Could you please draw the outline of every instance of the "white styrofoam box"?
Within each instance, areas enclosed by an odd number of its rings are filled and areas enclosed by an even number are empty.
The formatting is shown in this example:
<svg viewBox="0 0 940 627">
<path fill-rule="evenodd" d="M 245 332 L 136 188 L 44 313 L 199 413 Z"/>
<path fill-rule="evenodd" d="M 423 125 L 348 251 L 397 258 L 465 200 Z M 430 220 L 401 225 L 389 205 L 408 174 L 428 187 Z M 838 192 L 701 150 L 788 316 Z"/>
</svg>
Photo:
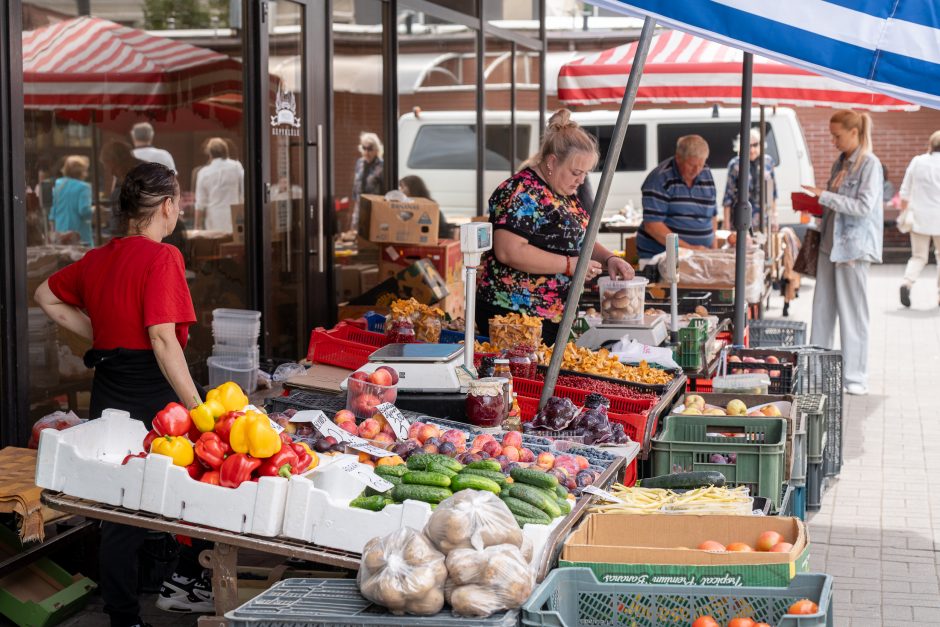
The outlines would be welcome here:
<svg viewBox="0 0 940 627">
<path fill-rule="evenodd" d="M 127 412 L 109 409 L 104 411 L 102 417 L 61 431 L 46 429 L 41 432 L 36 467 L 36 486 L 77 497 L 132 509 L 140 509 L 145 463 L 144 458 L 133 458 L 125 465 L 120 465 L 126 455 L 141 452 L 147 432 L 143 422 L 131 418 Z"/>
<path fill-rule="evenodd" d="M 547 525 L 537 524 L 527 524 L 523 526 L 523 533 L 528 539 L 532 541 L 533 549 L 531 564 L 537 567 L 541 562 L 541 558 L 551 535 L 565 517 L 558 517 Z"/>
<path fill-rule="evenodd" d="M 173 465 L 171 458 L 161 455 L 149 455 L 146 460 L 140 509 L 162 515 L 166 517 L 240 533 L 273 536 L 280 534 L 289 483 L 286 479 L 278 477 L 261 477 L 257 482 L 247 481 L 234 489 L 196 481 L 191 478 L 185 468 Z"/>
<path fill-rule="evenodd" d="M 304 476 L 295 476 L 290 479 L 282 536 L 299 539 L 325 547 L 360 553 L 368 541 L 375 537 L 386 535 L 402 527 L 409 527 L 419 530 L 423 529 L 431 513 L 430 504 L 410 500 L 402 504 L 389 505 L 379 512 L 349 507 L 348 503 L 362 492 L 365 486 L 351 475 L 340 469 L 341 464 L 335 464 L 322 470 L 317 470 Z"/>
</svg>

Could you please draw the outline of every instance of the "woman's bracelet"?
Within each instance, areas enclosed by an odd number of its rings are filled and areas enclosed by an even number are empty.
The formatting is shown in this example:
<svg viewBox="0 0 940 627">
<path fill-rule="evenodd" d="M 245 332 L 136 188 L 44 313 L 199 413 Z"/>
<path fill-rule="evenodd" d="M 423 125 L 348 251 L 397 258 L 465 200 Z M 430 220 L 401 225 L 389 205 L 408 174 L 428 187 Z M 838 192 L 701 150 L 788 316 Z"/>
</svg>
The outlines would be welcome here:
<svg viewBox="0 0 940 627">
<path fill-rule="evenodd" d="M 615 254 L 613 254 L 608 257 L 605 260 L 603 265 L 606 267 L 610 259 L 616 258 L 619 256 Z"/>
</svg>

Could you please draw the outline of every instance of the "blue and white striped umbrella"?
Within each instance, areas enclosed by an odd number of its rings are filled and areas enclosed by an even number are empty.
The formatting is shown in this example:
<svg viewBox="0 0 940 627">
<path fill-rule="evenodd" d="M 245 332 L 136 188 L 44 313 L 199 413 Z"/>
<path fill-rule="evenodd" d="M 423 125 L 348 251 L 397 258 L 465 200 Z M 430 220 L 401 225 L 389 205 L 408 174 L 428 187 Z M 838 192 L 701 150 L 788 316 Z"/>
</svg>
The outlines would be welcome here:
<svg viewBox="0 0 940 627">
<path fill-rule="evenodd" d="M 658 23 L 861 86 L 919 104 L 940 109 L 940 1 L 931 0 L 591 0 L 592 4 L 630 15 L 653 18 Z"/>
</svg>

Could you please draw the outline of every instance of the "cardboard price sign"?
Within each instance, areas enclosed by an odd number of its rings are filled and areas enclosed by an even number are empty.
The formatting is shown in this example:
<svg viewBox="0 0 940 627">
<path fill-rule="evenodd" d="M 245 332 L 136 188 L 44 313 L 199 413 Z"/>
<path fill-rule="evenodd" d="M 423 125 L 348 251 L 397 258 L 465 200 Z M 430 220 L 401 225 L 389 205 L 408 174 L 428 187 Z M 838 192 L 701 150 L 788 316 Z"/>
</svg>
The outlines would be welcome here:
<svg viewBox="0 0 940 627">
<path fill-rule="evenodd" d="M 355 460 L 342 464 L 340 468 L 364 484 L 380 492 L 384 492 L 394 487 L 394 484 L 384 479 L 370 470 L 367 470 Z"/>
<path fill-rule="evenodd" d="M 582 492 L 588 493 L 610 502 L 617 503 L 623 503 L 623 501 L 611 493 L 599 488 L 592 486 L 587 486 L 582 488 Z"/>
<path fill-rule="evenodd" d="M 410 424 L 398 408 L 391 403 L 382 403 L 376 407 L 376 410 L 384 416 L 399 440 L 407 440 L 408 434 L 410 428 Z"/>
<path fill-rule="evenodd" d="M 308 419 L 306 415 L 304 422 L 311 422 L 316 429 L 324 436 L 329 436 L 334 438 L 337 442 L 344 443 L 349 443 L 353 439 L 362 440 L 344 430 L 334 423 L 320 410 L 311 410 L 309 414 L 319 414 Z M 307 411 L 296 413 L 295 418 L 302 413 L 306 414 Z"/>
</svg>

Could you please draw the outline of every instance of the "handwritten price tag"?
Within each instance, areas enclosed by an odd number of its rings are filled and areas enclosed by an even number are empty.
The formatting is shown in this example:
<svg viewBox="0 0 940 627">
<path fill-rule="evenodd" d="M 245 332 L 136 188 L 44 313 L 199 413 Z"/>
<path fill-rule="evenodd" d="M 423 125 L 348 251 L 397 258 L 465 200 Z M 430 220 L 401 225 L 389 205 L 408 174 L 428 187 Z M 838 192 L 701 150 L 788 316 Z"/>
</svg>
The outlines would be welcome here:
<svg viewBox="0 0 940 627">
<path fill-rule="evenodd" d="M 284 431 L 284 427 L 272 419 L 268 418 L 272 428 L 279 434 L 283 432 Z"/>
<path fill-rule="evenodd" d="M 375 408 L 384 416 L 399 440 L 407 440 L 408 434 L 410 428 L 410 424 L 402 414 L 400 410 L 390 403 L 382 403 Z"/>
<path fill-rule="evenodd" d="M 330 436 L 334 438 L 339 442 L 350 442 L 352 438 L 360 439 L 341 428 L 330 420 L 326 416 L 322 411 L 316 410 L 319 415 L 309 420 L 318 431 L 324 436 Z"/>
<path fill-rule="evenodd" d="M 389 457 L 396 454 L 373 445 L 367 441 L 360 438 L 355 437 L 346 443 L 349 447 L 366 453 L 374 457 Z"/>
<path fill-rule="evenodd" d="M 586 486 L 581 491 L 585 493 L 591 494 L 609 502 L 619 503 L 623 503 L 623 501 L 609 492 L 593 486 Z"/>
<path fill-rule="evenodd" d="M 350 461 L 340 466 L 340 468 L 364 484 L 380 492 L 384 492 L 394 487 L 394 484 L 386 480 L 367 469 L 355 461 Z"/>
</svg>

